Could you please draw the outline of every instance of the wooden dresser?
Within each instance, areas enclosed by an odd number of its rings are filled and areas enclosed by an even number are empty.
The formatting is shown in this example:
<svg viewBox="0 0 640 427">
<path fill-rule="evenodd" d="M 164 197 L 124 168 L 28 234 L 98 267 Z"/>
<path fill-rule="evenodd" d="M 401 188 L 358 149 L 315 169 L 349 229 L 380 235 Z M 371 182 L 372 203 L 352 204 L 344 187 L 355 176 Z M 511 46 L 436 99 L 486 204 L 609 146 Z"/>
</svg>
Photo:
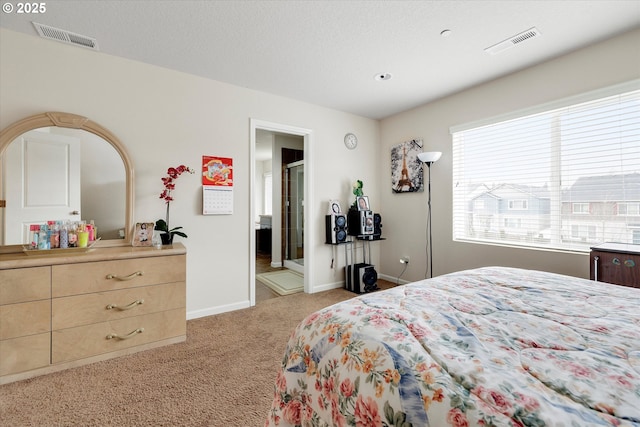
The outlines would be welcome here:
<svg viewBox="0 0 640 427">
<path fill-rule="evenodd" d="M 590 259 L 590 279 L 625 286 L 640 288 L 640 245 L 613 243 L 604 243 L 591 248 Z"/>
<path fill-rule="evenodd" d="M 21 253 L 0 255 L 0 384 L 11 382 L 186 340 L 186 249 L 181 243 L 159 249 L 136 247 L 95 248 L 86 253 L 68 255 L 28 256 Z"/>
</svg>

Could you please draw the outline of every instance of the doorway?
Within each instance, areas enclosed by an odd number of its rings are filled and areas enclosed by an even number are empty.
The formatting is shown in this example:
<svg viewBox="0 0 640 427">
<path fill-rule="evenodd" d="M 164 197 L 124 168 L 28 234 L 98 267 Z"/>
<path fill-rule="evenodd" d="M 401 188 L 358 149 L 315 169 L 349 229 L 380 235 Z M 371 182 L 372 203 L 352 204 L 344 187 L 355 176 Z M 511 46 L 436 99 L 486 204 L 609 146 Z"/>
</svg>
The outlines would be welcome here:
<svg viewBox="0 0 640 427">
<path fill-rule="evenodd" d="M 280 138 L 297 140 L 297 149 L 302 151 L 304 157 L 283 161 L 281 154 L 282 144 L 274 146 L 272 150 L 274 160 L 270 163 L 272 167 L 272 181 L 278 185 L 274 185 L 272 205 L 272 261 L 268 268 L 283 268 L 288 267 L 302 273 L 304 277 L 304 293 L 312 293 L 311 279 L 313 268 L 312 255 L 313 225 L 306 222 L 309 217 L 309 208 L 312 204 L 312 174 L 310 149 L 313 133 L 307 129 L 250 119 L 250 163 L 251 167 L 250 230 L 250 244 L 249 293 L 251 306 L 256 305 L 256 262 L 259 261 L 256 251 L 256 237 L 259 233 L 260 200 L 260 168 L 256 168 L 259 148 L 258 139 L 266 134 Z M 285 199 L 285 187 L 294 200 L 290 200 L 291 215 L 284 216 L 286 210 L 281 208 Z M 286 169 L 294 180 L 291 186 L 282 184 Z M 285 239 L 285 217 L 291 226 L 291 230 Z M 287 166 L 304 159 L 302 164 Z M 290 256 L 283 256 L 286 251 Z"/>
<path fill-rule="evenodd" d="M 304 263 L 304 160 L 300 160 L 292 163 L 287 164 L 284 170 L 284 197 L 283 201 L 284 219 L 284 266 L 295 271 L 303 273 Z"/>
</svg>

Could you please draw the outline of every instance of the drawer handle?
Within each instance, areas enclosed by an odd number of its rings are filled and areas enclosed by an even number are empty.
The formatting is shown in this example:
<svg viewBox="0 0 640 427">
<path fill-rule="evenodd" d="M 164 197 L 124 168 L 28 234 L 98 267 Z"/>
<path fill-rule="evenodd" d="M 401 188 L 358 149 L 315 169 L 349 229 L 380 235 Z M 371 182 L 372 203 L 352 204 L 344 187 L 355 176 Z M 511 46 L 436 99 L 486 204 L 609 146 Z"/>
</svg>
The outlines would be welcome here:
<svg viewBox="0 0 640 427">
<path fill-rule="evenodd" d="M 125 281 L 133 279 L 135 277 L 144 275 L 142 271 L 137 271 L 127 276 L 123 277 L 122 277 L 112 274 L 108 274 L 105 279 L 114 279 L 122 281 Z"/>
<path fill-rule="evenodd" d="M 106 306 L 107 311 L 108 310 L 115 309 L 122 311 L 128 310 L 144 303 L 144 299 L 138 299 L 127 305 L 123 307 L 121 307 L 116 304 L 110 304 Z"/>
<path fill-rule="evenodd" d="M 125 340 L 131 338 L 136 335 L 142 333 L 144 330 L 144 328 L 138 328 L 128 334 L 123 336 L 119 336 L 118 334 L 113 333 L 106 336 L 106 339 L 110 340 L 111 339 Z"/>
</svg>

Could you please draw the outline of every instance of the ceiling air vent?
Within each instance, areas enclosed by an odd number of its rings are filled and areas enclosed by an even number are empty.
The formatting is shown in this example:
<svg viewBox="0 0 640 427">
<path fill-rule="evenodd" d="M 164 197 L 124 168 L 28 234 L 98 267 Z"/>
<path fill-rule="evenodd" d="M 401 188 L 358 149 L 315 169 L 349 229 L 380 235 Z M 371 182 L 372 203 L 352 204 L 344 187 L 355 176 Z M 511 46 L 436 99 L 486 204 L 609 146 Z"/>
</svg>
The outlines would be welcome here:
<svg viewBox="0 0 640 427">
<path fill-rule="evenodd" d="M 494 55 L 502 52 L 510 48 L 523 42 L 540 36 L 542 34 L 535 27 L 514 36 L 485 49 L 484 50 L 488 53 Z"/>
<path fill-rule="evenodd" d="M 87 48 L 94 50 L 99 50 L 96 39 L 78 34 L 69 31 L 56 28 L 33 22 L 32 22 L 36 30 L 41 37 L 44 38 Z"/>
</svg>

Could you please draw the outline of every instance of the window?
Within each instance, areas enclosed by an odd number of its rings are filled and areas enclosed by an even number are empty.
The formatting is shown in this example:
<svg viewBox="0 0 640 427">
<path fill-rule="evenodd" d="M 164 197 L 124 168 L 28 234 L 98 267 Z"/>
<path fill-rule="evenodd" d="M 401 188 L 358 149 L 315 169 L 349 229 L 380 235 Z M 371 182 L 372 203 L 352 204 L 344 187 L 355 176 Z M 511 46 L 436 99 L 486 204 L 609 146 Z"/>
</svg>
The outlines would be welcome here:
<svg viewBox="0 0 640 427">
<path fill-rule="evenodd" d="M 592 225 L 586 226 L 588 225 L 581 225 L 571 224 L 571 239 L 579 239 L 585 241 L 588 239 L 594 239 L 596 236 L 596 227 Z"/>
<path fill-rule="evenodd" d="M 526 210 L 527 208 L 527 200 L 512 200 L 510 201 L 509 202 L 509 209 L 512 210 Z"/>
<path fill-rule="evenodd" d="M 589 203 L 573 203 L 572 206 L 572 213 L 577 214 L 589 214 Z"/>
<path fill-rule="evenodd" d="M 588 251 L 593 244 L 607 241 L 630 243 L 638 239 L 638 217 L 640 210 L 640 89 L 640 79 L 628 83 L 549 104 L 499 118 L 452 128 L 453 150 L 453 236 L 454 240 L 580 251 Z M 477 200 L 492 200 L 491 204 L 480 205 Z"/>
<path fill-rule="evenodd" d="M 264 186 L 263 190 L 264 198 L 264 215 L 272 215 L 272 173 L 268 172 L 263 175 L 263 180 Z"/>
<path fill-rule="evenodd" d="M 636 216 L 640 216 L 640 202 L 637 202 L 633 203 L 619 203 L 618 206 L 618 214 L 621 215 Z"/>
</svg>

